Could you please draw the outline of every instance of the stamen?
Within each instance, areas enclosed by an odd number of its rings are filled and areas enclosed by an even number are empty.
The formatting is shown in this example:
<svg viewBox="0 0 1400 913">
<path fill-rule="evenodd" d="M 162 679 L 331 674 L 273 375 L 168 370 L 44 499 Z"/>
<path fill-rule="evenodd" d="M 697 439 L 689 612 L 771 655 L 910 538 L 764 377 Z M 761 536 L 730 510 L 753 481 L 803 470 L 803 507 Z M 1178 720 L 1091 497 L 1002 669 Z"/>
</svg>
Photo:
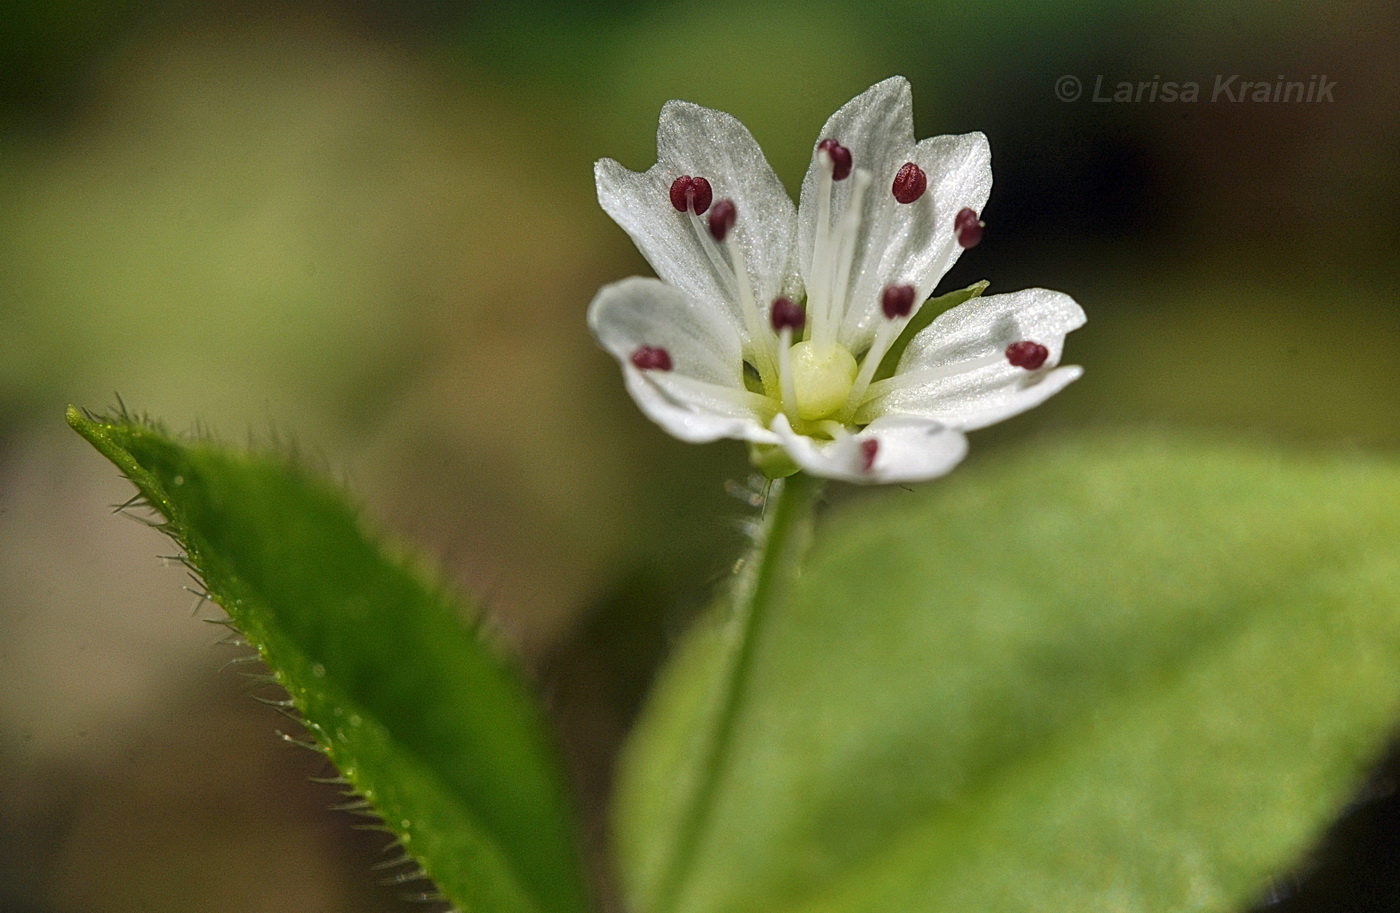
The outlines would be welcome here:
<svg viewBox="0 0 1400 913">
<path fill-rule="evenodd" d="M 1006 358 L 1011 365 L 1030 371 L 1038 370 L 1048 360 L 1049 352 L 1047 347 L 1034 341 L 1024 340 L 1010 344 L 1005 351 Z"/>
<path fill-rule="evenodd" d="M 737 220 L 737 207 L 731 199 L 720 199 L 711 209 L 707 233 L 728 252 L 729 263 L 725 265 L 716 246 L 702 236 L 702 241 L 721 274 L 729 273 L 749 334 L 754 366 L 758 370 L 764 390 L 774 389 L 776 382 L 771 338 L 762 329 L 762 321 L 753 292 L 741 244 L 736 241 L 726 241 Z M 699 232 L 700 218 L 692 216 L 692 222 Z"/>
<path fill-rule="evenodd" d="M 960 246 L 966 249 L 974 247 L 982 240 L 985 224 L 979 220 L 978 214 L 970 208 L 963 208 L 956 214 L 954 222 L 954 229 L 957 240 Z"/>
<path fill-rule="evenodd" d="M 658 370 L 664 372 L 672 371 L 673 364 L 670 354 L 665 348 L 652 346 L 641 346 L 631 354 L 630 360 L 633 365 L 640 370 Z"/>
<path fill-rule="evenodd" d="M 734 225 L 737 218 L 737 209 L 732 200 L 723 199 L 715 203 L 709 219 L 709 231 L 716 241 L 723 242 L 729 231 Z"/>
<path fill-rule="evenodd" d="M 863 270 L 850 293 L 850 303 L 861 302 L 859 306 L 848 306 L 841 326 L 838 330 L 838 338 L 854 338 L 868 316 L 868 308 L 863 304 L 879 296 L 878 287 L 872 288 L 879 278 Z M 866 236 L 865 250 L 884 251 L 890 246 L 893 223 L 897 221 L 898 206 L 878 205 L 874 207 L 874 224 Z"/>
<path fill-rule="evenodd" d="M 860 442 L 860 448 L 862 460 L 862 472 L 869 474 L 873 468 L 875 460 L 879 450 L 879 441 L 873 438 L 869 438 Z"/>
<path fill-rule="evenodd" d="M 784 330 L 801 331 L 806 323 L 806 315 L 802 308 L 786 297 L 779 297 L 773 302 L 770 313 L 770 319 L 774 331 L 780 333 Z"/>
<path fill-rule="evenodd" d="M 712 189 L 708 180 L 702 177 L 693 177 L 684 174 L 673 181 L 669 193 L 671 203 L 676 210 L 683 213 L 689 210 L 702 215 L 709 207 L 712 200 Z"/>
<path fill-rule="evenodd" d="M 816 337 L 826 314 L 826 299 L 829 291 L 821 278 L 827 275 L 830 243 L 830 216 L 833 181 L 833 162 L 829 154 L 824 154 L 819 143 L 816 163 L 822 172 L 818 182 L 818 210 L 808 289 L 808 308 L 814 317 L 808 327 L 807 338 Z"/>
<path fill-rule="evenodd" d="M 844 180 L 852 172 L 852 156 L 848 148 L 843 146 L 836 139 L 828 138 L 822 140 L 817 147 L 819 151 L 825 151 L 830 158 L 832 165 L 832 178 L 836 181 Z"/>
<path fill-rule="evenodd" d="M 924 171 L 916 164 L 912 162 L 906 162 L 898 171 L 892 183 L 892 194 L 900 204 L 910 204 L 919 199 L 925 192 L 927 188 L 927 177 Z"/>
<path fill-rule="evenodd" d="M 779 336 L 777 360 L 780 393 L 783 411 L 791 422 L 796 422 L 798 418 L 796 390 L 792 368 L 791 351 L 794 335 L 801 331 L 806 321 L 806 313 L 787 297 L 779 297 L 774 301 L 770 310 L 771 324 Z"/>
<path fill-rule="evenodd" d="M 850 282 L 856 244 L 863 212 L 863 197 L 871 182 L 871 173 L 865 169 L 858 169 L 844 212 L 836 230 L 834 255 L 832 265 L 835 274 L 824 279 L 828 282 L 824 318 L 819 326 L 814 327 L 812 338 L 825 347 L 833 345 L 849 304 Z"/>
<path fill-rule="evenodd" d="M 881 300 L 882 310 L 886 317 L 892 320 L 908 316 L 912 311 L 916 293 L 915 287 L 911 285 L 890 285 L 884 289 Z"/>
<path fill-rule="evenodd" d="M 683 175 L 676 178 L 671 185 L 669 193 L 670 200 L 674 208 L 680 212 L 686 212 L 690 206 L 690 201 L 693 194 L 693 179 L 687 175 Z"/>
<path fill-rule="evenodd" d="M 719 247 L 714 241 L 703 219 L 693 212 L 689 212 L 688 218 L 698 242 L 710 261 L 721 281 L 727 281 L 737 296 L 738 293 L 737 280 L 730 265 L 726 261 Z"/>
<path fill-rule="evenodd" d="M 696 214 L 703 214 L 710 206 L 713 195 L 711 185 L 707 179 L 697 176 L 692 179 L 691 194 L 691 203 Z"/>
<path fill-rule="evenodd" d="M 888 285 L 881 294 L 882 311 L 889 321 L 878 326 L 872 344 L 863 357 L 860 368 L 841 414 L 841 419 L 848 422 L 853 419 L 859 407 L 866 398 L 867 391 L 879 366 L 895 341 L 904 325 L 895 322 L 912 314 L 917 292 L 913 285 Z"/>
</svg>

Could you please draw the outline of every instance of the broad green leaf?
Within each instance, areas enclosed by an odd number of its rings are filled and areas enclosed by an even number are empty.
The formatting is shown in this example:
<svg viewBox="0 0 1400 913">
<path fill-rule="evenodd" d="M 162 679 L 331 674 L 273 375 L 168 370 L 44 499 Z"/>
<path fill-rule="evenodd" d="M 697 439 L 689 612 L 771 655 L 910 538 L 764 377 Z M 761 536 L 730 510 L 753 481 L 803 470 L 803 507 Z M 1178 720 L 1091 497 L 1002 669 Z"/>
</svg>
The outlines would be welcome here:
<svg viewBox="0 0 1400 913">
<path fill-rule="evenodd" d="M 179 443 L 151 425 L 124 416 L 97 420 L 69 408 L 68 422 L 133 481 L 146 502 L 165 520 L 163 528 L 184 548 L 188 562 L 285 689 L 321 749 L 434 881 L 441 894 L 461 909 L 489 913 L 568 913 L 587 909 L 569 805 L 540 709 L 511 666 L 463 622 L 456 602 L 409 562 L 388 552 L 364 531 L 340 492 L 279 457 L 243 454 L 209 443 Z"/>
<path fill-rule="evenodd" d="M 809 562 L 785 601 L 770 606 L 703 813 L 704 828 L 685 859 L 670 858 L 714 694 L 734 647 L 725 625 L 712 623 L 691 635 L 661 682 L 623 758 L 614 822 L 623 878 L 637 913 L 784 913 L 1072 911 L 1230 911 L 1261 897 L 1271 878 L 1297 862 L 1346 801 L 1400 718 L 1400 465 L 1362 456 L 1289 456 L 1260 449 L 1175 442 L 1150 437 L 1025 448 L 1013 456 L 987 460 L 913 492 L 895 489 L 842 504 L 820 523 Z M 661 891 L 659 872 L 681 871 L 678 888 Z"/>
</svg>

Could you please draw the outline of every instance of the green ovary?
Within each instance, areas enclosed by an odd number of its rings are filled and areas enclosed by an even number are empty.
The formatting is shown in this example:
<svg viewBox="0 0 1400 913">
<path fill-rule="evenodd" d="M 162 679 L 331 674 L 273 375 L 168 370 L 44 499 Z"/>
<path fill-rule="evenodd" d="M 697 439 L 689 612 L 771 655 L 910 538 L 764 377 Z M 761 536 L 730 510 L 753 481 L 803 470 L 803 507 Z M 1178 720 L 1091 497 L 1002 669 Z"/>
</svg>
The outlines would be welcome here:
<svg viewBox="0 0 1400 913">
<path fill-rule="evenodd" d="M 789 355 L 798 416 L 802 419 L 812 421 L 828 418 L 845 406 L 857 375 L 857 363 L 849 351 L 840 345 L 818 347 L 811 341 L 797 343 L 790 348 Z"/>
</svg>

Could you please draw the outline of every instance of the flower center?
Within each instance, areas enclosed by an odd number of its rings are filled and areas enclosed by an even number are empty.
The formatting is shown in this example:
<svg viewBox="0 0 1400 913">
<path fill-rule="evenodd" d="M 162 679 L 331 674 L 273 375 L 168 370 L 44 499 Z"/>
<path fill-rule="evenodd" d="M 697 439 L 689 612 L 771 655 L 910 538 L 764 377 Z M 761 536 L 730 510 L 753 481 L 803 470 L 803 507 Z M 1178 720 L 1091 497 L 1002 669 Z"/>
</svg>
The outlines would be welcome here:
<svg viewBox="0 0 1400 913">
<path fill-rule="evenodd" d="M 846 403 L 855 381 L 858 369 L 856 360 L 848 350 L 839 344 L 824 346 L 808 341 L 793 345 L 788 354 L 797 413 L 802 420 L 814 421 L 828 418 L 840 410 Z"/>
<path fill-rule="evenodd" d="M 674 178 L 668 190 L 671 206 L 686 218 L 715 270 L 727 280 L 747 332 L 742 356 L 756 383 L 721 396 L 715 385 L 672 373 L 672 357 L 667 350 L 645 344 L 630 354 L 632 366 L 653 376 L 654 382 L 699 389 L 744 408 L 753 407 L 765 423 L 780 410 L 800 433 L 843 434 L 856 421 L 880 363 L 916 310 L 920 290 L 900 277 L 881 288 L 876 301 L 856 300 L 865 267 L 857 263 L 861 243 L 882 250 L 897 229 L 895 209 L 928 204 L 928 176 L 918 164 L 906 161 L 893 176 L 888 192 L 893 201 L 867 207 L 866 200 L 876 176 L 854 160 L 850 150 L 831 137 L 819 142 L 816 153 L 819 174 L 816 232 L 806 283 L 806 307 L 780 295 L 765 312 L 759 307 L 735 228 L 744 215 L 731 197 L 718 197 L 708 178 L 685 174 Z M 884 316 L 866 345 L 858 342 L 859 362 L 851 350 L 852 335 L 874 303 Z M 833 212 L 834 184 L 851 179 L 840 217 Z M 1007 352 L 1013 364 L 1039 367 L 1035 352 Z M 959 213 L 959 231 L 981 229 L 974 212 Z M 867 465 L 875 460 L 873 450 L 862 453 Z M 976 242 L 958 237 L 965 247 Z"/>
</svg>

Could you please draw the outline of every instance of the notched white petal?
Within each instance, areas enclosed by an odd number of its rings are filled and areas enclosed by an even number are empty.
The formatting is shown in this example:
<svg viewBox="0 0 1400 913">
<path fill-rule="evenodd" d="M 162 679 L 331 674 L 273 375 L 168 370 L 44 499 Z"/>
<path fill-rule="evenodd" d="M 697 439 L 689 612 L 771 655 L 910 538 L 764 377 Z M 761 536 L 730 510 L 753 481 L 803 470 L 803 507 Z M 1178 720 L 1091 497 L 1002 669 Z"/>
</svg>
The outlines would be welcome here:
<svg viewBox="0 0 1400 913">
<path fill-rule="evenodd" d="M 1035 372 L 1022 372 L 1022 376 L 1007 378 L 1000 383 L 969 384 L 947 390 L 943 393 L 944 401 L 937 412 L 940 418 L 964 430 L 973 430 L 995 424 L 1040 405 L 1059 392 L 1083 374 L 1080 366 L 1066 366 L 1049 371 Z"/>
<path fill-rule="evenodd" d="M 630 363 L 631 354 L 643 346 L 663 347 L 670 355 L 676 372 L 711 383 L 742 388 L 742 365 L 738 323 L 725 311 L 714 308 L 679 289 L 654 279 L 633 277 L 601 288 L 590 306 L 588 314 L 589 325 L 602 347 L 620 361 Z"/>
<path fill-rule="evenodd" d="M 1066 334 L 1086 322 L 1083 310 L 1066 294 L 1044 289 L 1029 289 L 1013 293 L 972 299 L 945 313 L 911 341 L 892 380 L 884 382 L 887 392 L 866 406 L 865 415 L 910 414 L 933 419 L 964 431 L 996 423 L 1043 402 L 1082 374 L 1078 366 L 1053 370 L 1061 358 Z M 1041 368 L 1031 371 L 1011 365 L 1004 356 L 1007 345 L 1026 340 L 1045 346 L 1049 355 Z"/>
<path fill-rule="evenodd" d="M 1001 351 L 1014 342 L 1030 339 L 1050 348 L 1049 365 L 1057 364 L 1065 335 L 1083 325 L 1086 318 L 1082 309 L 1068 294 L 1038 287 L 1010 293 L 975 297 L 940 315 L 926 328 L 912 339 L 899 365 L 900 373 L 911 367 L 923 367 L 959 361 Z"/>
<path fill-rule="evenodd" d="M 731 237 L 742 246 L 757 300 L 767 304 L 780 294 L 796 271 L 793 257 L 797 212 L 787 192 L 747 127 L 729 114 L 682 101 L 670 101 L 663 108 L 658 129 L 658 166 L 674 169 L 671 179 L 680 174 L 705 177 L 711 183 L 715 199 L 733 199 L 739 215 Z"/>
<path fill-rule="evenodd" d="M 843 338 L 856 348 L 865 347 L 882 319 L 876 303 L 884 286 L 894 282 L 914 285 L 918 304 L 927 299 L 961 253 L 954 231 L 955 215 L 965 207 L 980 213 L 989 198 L 992 180 L 989 143 L 983 133 L 933 137 L 922 141 L 899 156 L 899 166 L 910 160 L 924 171 L 928 187 L 922 196 L 910 204 L 897 203 L 890 191 L 890 180 L 880 190 L 878 211 L 872 216 L 877 237 L 873 237 L 855 274 L 860 278 L 852 294 L 853 307 L 844 326 Z"/>
<path fill-rule="evenodd" d="M 660 164 L 643 173 L 630 171 L 612 159 L 601 159 L 594 167 L 600 205 L 629 236 L 660 278 L 702 300 L 712 301 L 738 314 L 729 282 L 712 261 L 686 215 L 674 210 L 669 197 L 670 183 L 678 174 L 666 178 L 667 169 Z"/>
<path fill-rule="evenodd" d="M 602 208 L 626 231 L 660 277 L 702 299 L 722 302 L 735 309 L 735 285 L 725 269 L 718 268 L 689 215 L 676 211 L 670 200 L 670 185 L 679 176 L 704 177 L 711 185 L 714 200 L 733 199 L 740 215 L 731 236 L 742 249 L 751 284 L 759 301 L 768 302 L 778 295 L 797 273 L 793 260 L 796 211 L 785 190 L 749 131 L 731 115 L 687 102 L 669 101 L 662 109 L 657 138 L 658 163 L 644 173 L 632 172 L 611 159 L 600 160 L 594 168 L 599 198 Z"/>
<path fill-rule="evenodd" d="M 802 185 L 798 218 L 798 259 L 803 276 L 810 281 L 818 226 L 818 198 L 823 174 L 816 148 L 823 139 L 834 139 L 851 151 L 853 169 L 868 171 L 873 182 L 861 206 L 861 222 L 865 235 L 857 251 L 852 275 L 859 284 L 862 266 L 871 260 L 871 247 L 880 243 L 871 235 L 880 231 L 875 221 L 895 173 L 914 144 L 911 89 L 906 78 L 895 76 L 880 82 L 846 104 L 829 119 L 814 142 L 812 159 Z M 831 223 L 839 223 L 850 202 L 854 180 L 849 178 L 834 183 L 831 194 Z"/>
<path fill-rule="evenodd" d="M 847 103 L 829 118 L 816 142 L 828 138 L 835 139 L 851 151 L 853 167 L 869 169 L 877 178 L 883 178 L 883 171 L 898 167 L 906 159 L 900 158 L 914 145 L 914 133 L 911 86 L 904 77 L 894 76 L 876 84 Z M 806 198 L 808 180 L 816 179 L 816 171 L 811 168 L 804 183 L 802 196 Z M 895 172 L 890 170 L 889 180 Z"/>
<path fill-rule="evenodd" d="M 910 158 L 924 170 L 929 183 L 925 199 L 898 209 L 909 209 L 911 216 L 907 233 L 896 233 L 887 256 L 897 264 L 901 258 L 907 258 L 905 267 L 925 298 L 932 293 L 935 285 L 952 266 L 963 249 L 956 242 L 954 224 L 956 213 L 967 207 L 980 215 L 989 198 L 992 184 L 989 143 L 984 133 L 974 133 L 933 137 L 917 143 Z"/>
<path fill-rule="evenodd" d="M 654 279 L 633 277 L 602 288 L 589 308 L 588 322 L 599 342 L 621 365 L 628 390 L 646 415 L 678 439 L 696 443 L 728 438 L 773 442 L 776 437 L 763 427 L 774 408 L 767 399 L 745 389 L 738 327 L 729 311 L 707 305 L 678 289 Z M 664 348 L 671 362 L 671 370 L 639 370 L 632 361 L 633 354 L 642 347 Z"/>
<path fill-rule="evenodd" d="M 945 475 L 965 458 L 968 448 L 967 438 L 961 433 L 940 423 L 911 416 L 885 416 L 871 423 L 857 436 L 858 440 L 875 440 L 878 444 L 867 476 L 869 481 L 884 483 L 917 482 Z"/>
<path fill-rule="evenodd" d="M 910 416 L 892 416 L 877 420 L 858 433 L 831 440 L 820 440 L 794 433 L 784 416 L 779 415 L 772 424 L 786 451 L 803 470 L 817 476 L 861 484 L 907 483 L 927 480 L 945 475 L 967 455 L 967 440 L 962 434 L 937 422 Z"/>
<path fill-rule="evenodd" d="M 881 82 L 846 105 L 827 122 L 819 139 L 831 137 L 851 149 L 853 168 L 869 170 L 872 183 L 861 206 L 861 234 L 852 267 L 850 288 L 837 290 L 837 295 L 849 295 L 839 337 L 848 348 L 867 348 L 882 319 L 878 305 L 883 288 L 891 283 L 915 285 L 920 302 L 927 298 L 961 252 L 953 232 L 954 215 L 965 206 L 981 213 L 991 191 L 990 147 L 983 133 L 936 137 L 914 143 L 911 90 L 906 79 L 895 77 Z M 799 261 L 810 285 L 819 218 L 818 199 L 822 181 L 820 162 L 816 154 L 803 183 L 798 232 Z M 910 161 L 920 168 L 928 181 L 926 191 L 911 203 L 898 203 L 892 191 L 895 175 Z M 849 178 L 832 186 L 831 219 L 836 223 L 849 205 L 853 183 Z"/>
<path fill-rule="evenodd" d="M 707 401 L 690 393 L 664 377 L 638 371 L 630 366 L 624 366 L 625 386 L 643 413 L 671 436 L 688 443 L 708 443 L 724 439 L 745 440 L 757 443 L 778 443 L 776 435 L 766 429 L 756 417 L 723 401 Z"/>
</svg>

